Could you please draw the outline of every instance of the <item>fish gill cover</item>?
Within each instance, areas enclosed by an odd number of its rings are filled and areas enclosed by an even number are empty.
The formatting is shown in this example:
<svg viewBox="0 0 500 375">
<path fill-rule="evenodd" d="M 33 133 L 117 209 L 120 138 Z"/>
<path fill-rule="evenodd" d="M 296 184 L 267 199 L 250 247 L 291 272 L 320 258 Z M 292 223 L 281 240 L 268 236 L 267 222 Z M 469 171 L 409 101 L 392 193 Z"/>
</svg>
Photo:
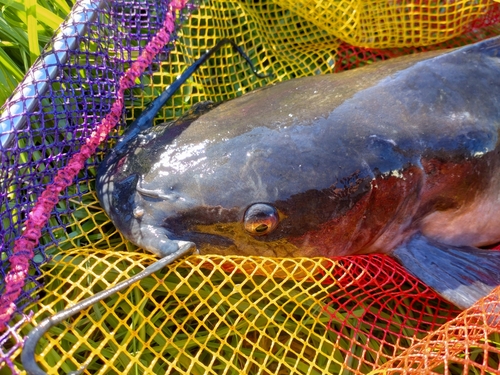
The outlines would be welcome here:
<svg viewBox="0 0 500 375">
<path fill-rule="evenodd" d="M 257 80 L 229 46 L 214 57 L 187 82 L 158 116 L 158 123 L 181 116 L 195 102 L 205 100 L 222 101 L 272 82 L 321 73 L 332 73 L 412 52 L 459 46 L 499 34 L 500 7 L 492 1 L 421 2 L 301 1 L 214 1 L 194 2 L 138 0 L 110 1 L 87 0 L 76 2 L 73 12 L 3 108 L 1 123 L 0 215 L 1 223 L 0 293 L 6 302 L 6 276 L 15 269 L 14 242 L 19 239 L 30 210 L 61 169 L 76 155 L 117 103 L 120 80 L 161 29 L 170 10 L 178 12 L 175 31 L 176 44 L 161 49 L 131 89 L 124 92 L 123 100 L 126 110 L 118 112 L 116 129 L 86 162 L 73 183 L 63 189 L 34 250 L 27 276 L 8 279 L 25 285 L 15 302 L 15 313 L 0 335 L 0 371 L 23 372 L 19 357 L 24 336 L 37 322 L 143 269 L 155 258 L 123 240 L 99 205 L 94 191 L 96 166 L 118 135 L 183 69 L 224 36 L 235 39 L 261 71 L 273 71 L 275 79 Z M 252 257 L 197 256 L 184 259 L 48 331 L 39 345 L 37 360 L 48 373 L 67 372 L 86 364 L 86 373 L 215 373 L 282 374 L 429 373 L 496 373 L 500 370 L 499 301 L 495 292 L 462 313 L 410 275 L 395 261 L 381 254 L 329 260 L 324 258 L 275 259 Z"/>
</svg>

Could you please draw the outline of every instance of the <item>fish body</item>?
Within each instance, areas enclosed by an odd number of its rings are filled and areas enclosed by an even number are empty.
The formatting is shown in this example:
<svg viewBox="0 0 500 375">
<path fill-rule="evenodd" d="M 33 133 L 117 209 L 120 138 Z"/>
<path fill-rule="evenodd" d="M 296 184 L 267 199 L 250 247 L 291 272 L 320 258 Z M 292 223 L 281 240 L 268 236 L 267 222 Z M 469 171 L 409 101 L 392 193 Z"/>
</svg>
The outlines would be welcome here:
<svg viewBox="0 0 500 375">
<path fill-rule="evenodd" d="M 221 104 L 200 103 L 177 121 L 145 130 L 110 153 L 98 170 L 97 191 L 101 203 L 119 230 L 131 241 L 159 255 L 169 254 L 185 241 L 193 241 L 201 253 L 273 256 L 336 256 L 380 252 L 394 256 L 412 273 L 458 306 L 467 307 L 500 283 L 500 252 L 477 249 L 500 241 L 500 154 L 499 142 L 500 108 L 500 37 L 454 50 L 412 55 L 337 74 L 299 78 L 263 88 Z"/>
</svg>

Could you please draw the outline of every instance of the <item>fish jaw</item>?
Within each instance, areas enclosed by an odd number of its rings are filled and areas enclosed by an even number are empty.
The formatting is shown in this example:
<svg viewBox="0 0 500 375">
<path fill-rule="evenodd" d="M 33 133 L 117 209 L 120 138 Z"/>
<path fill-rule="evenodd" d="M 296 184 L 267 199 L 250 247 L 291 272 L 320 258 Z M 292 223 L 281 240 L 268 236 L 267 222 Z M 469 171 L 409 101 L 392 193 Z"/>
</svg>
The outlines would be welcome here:
<svg viewBox="0 0 500 375">
<path fill-rule="evenodd" d="M 170 232 L 158 224 L 155 218 L 151 216 L 150 209 L 150 205 L 136 189 L 140 177 L 134 174 L 123 179 L 119 179 L 117 174 L 102 174 L 100 177 L 98 193 L 99 199 L 116 226 L 125 237 L 133 243 L 142 248 L 158 256 L 163 257 L 176 252 L 183 246 L 187 244 L 194 248 L 196 244 L 182 239 L 173 239 Z"/>
</svg>

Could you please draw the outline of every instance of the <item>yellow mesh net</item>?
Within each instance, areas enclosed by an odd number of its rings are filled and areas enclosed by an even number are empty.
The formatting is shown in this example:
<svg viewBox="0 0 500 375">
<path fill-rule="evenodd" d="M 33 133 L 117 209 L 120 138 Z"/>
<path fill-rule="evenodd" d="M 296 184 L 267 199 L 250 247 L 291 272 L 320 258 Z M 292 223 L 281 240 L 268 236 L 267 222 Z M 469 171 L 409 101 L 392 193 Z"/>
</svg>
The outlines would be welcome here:
<svg viewBox="0 0 500 375">
<path fill-rule="evenodd" d="M 307 373 L 311 374 L 366 373 L 398 355 L 460 312 L 437 298 L 432 292 L 413 278 L 393 276 L 394 270 L 403 272 L 398 264 L 386 257 L 358 257 L 356 261 L 333 261 L 322 259 L 279 259 L 211 256 L 207 257 L 190 257 L 138 283 L 129 289 L 93 307 L 65 324 L 50 331 L 51 337 L 40 343 L 40 359 L 49 366 L 74 369 L 89 358 L 94 358 L 87 369 L 91 373 L 187 373 L 192 374 L 223 373 L 274 374 Z M 45 273 L 45 297 L 37 304 L 36 318 L 50 316 L 67 304 L 104 289 L 120 280 L 134 275 L 155 258 L 139 253 L 113 253 L 89 249 L 68 251 L 53 260 Z"/>
<path fill-rule="evenodd" d="M 324 259 L 283 259 L 193 256 L 180 261 L 50 330 L 38 346 L 37 361 L 51 374 L 75 370 L 85 363 L 87 374 L 242 374 L 348 374 L 425 373 L 480 374 L 500 372 L 500 343 L 497 294 L 493 294 L 482 304 L 463 313 L 442 300 L 388 257 L 374 255 L 353 257 L 335 261 Z M 306 0 L 218 1 L 204 1 L 186 23 L 170 57 L 149 79 L 146 90 L 136 93 L 136 101 L 129 106 L 128 120 L 134 119 L 146 105 L 177 77 L 182 70 L 223 37 L 233 38 L 252 59 L 261 72 L 273 72 L 274 80 L 257 80 L 240 57 L 227 47 L 210 59 L 188 82 L 161 112 L 158 122 L 179 116 L 194 103 L 203 100 L 223 101 L 269 83 L 309 75 L 335 72 L 414 51 L 458 46 L 498 34 L 499 7 L 491 1 L 406 1 Z M 82 194 L 82 200 L 73 202 L 75 210 L 70 220 L 72 230 L 55 229 L 54 236 L 61 241 L 52 258 L 43 268 L 44 290 L 34 307 L 33 323 L 21 328 L 24 335 L 37 322 L 138 272 L 153 261 L 154 257 L 135 248 L 118 233 L 101 208 L 94 192 L 94 181 L 90 179 L 76 187 Z M 18 363 L 19 350 L 11 357 Z"/>
<path fill-rule="evenodd" d="M 363 1 L 315 1 L 302 0 L 298 1 L 274 1 L 279 5 L 311 23 L 319 29 L 327 32 L 352 45 L 377 48 L 411 47 L 426 46 L 447 41 L 471 29 L 471 24 L 490 10 L 491 3 L 484 1 L 473 2 L 467 1 L 384 1 L 373 0 Z"/>
</svg>

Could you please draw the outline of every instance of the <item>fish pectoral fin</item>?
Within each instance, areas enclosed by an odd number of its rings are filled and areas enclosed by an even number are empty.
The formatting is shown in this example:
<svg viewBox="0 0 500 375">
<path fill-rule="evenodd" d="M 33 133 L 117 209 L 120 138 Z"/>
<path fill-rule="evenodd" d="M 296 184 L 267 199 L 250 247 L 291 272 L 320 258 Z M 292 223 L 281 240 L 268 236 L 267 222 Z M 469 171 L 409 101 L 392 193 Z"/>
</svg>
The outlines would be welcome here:
<svg viewBox="0 0 500 375">
<path fill-rule="evenodd" d="M 463 309 L 470 307 L 481 298 L 489 294 L 496 286 L 500 285 L 500 251 L 492 250 L 485 250 L 467 246 L 454 246 L 443 244 L 428 238 L 420 234 L 416 234 L 407 241 L 399 246 L 392 254 L 409 272 L 450 302 Z"/>
</svg>

